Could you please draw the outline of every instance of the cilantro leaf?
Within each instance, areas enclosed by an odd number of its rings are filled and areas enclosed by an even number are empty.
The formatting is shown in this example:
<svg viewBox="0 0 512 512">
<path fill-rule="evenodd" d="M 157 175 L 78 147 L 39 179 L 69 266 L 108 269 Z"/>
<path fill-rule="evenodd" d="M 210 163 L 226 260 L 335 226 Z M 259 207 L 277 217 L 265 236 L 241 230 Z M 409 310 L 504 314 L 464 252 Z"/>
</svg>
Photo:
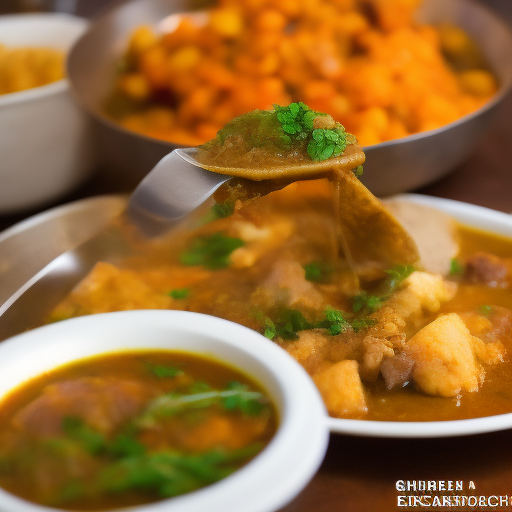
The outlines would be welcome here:
<svg viewBox="0 0 512 512">
<path fill-rule="evenodd" d="M 484 316 L 489 316 L 491 313 L 493 309 L 493 307 L 489 305 L 483 305 L 479 307 L 479 313 Z"/>
<path fill-rule="evenodd" d="M 248 386 L 232 380 L 226 387 L 226 391 L 234 391 L 232 395 L 224 396 L 222 399 L 223 406 L 228 410 L 239 410 L 245 414 L 251 416 L 256 416 L 260 414 L 265 407 L 265 403 L 261 400 L 262 395 L 250 391 Z"/>
<path fill-rule="evenodd" d="M 169 292 L 168 295 L 175 299 L 184 299 L 188 297 L 191 291 L 187 288 L 181 288 L 179 289 L 174 289 Z"/>
<path fill-rule="evenodd" d="M 367 318 L 363 318 L 361 319 L 356 319 L 351 321 L 351 324 L 352 328 L 356 333 L 365 328 L 371 327 L 377 323 L 376 319 Z"/>
<path fill-rule="evenodd" d="M 457 259 L 456 258 L 452 258 L 450 264 L 450 268 L 449 275 L 454 276 L 458 276 L 464 274 L 465 270 L 465 268 L 463 264 Z"/>
<path fill-rule="evenodd" d="M 106 441 L 102 434 L 101 434 L 85 424 L 81 418 L 74 416 L 65 416 L 62 421 L 62 428 L 66 436 L 77 442 L 88 452 L 94 455 L 98 454 L 105 450 L 106 446 Z"/>
<path fill-rule="evenodd" d="M 190 266 L 197 266 L 202 265 L 209 269 L 219 269 L 229 266 L 229 257 L 233 251 L 245 245 L 244 241 L 238 238 L 227 236 L 220 232 L 207 236 L 199 237 L 193 240 L 188 250 L 184 251 L 180 256 L 180 260 L 183 265 Z"/>
<path fill-rule="evenodd" d="M 319 261 L 315 261 L 304 265 L 303 267 L 305 271 L 305 279 L 314 282 L 325 283 L 329 281 L 333 271 L 331 267 L 327 264 L 323 262 Z"/>
<path fill-rule="evenodd" d="M 332 157 L 337 157 L 344 151 L 347 146 L 347 141 L 345 131 L 340 127 L 330 129 L 324 128 L 318 128 L 312 131 L 312 138 L 307 147 L 307 151 L 312 160 L 319 161 L 327 160 Z"/>
<path fill-rule="evenodd" d="M 355 313 L 367 310 L 371 313 L 375 312 L 380 307 L 387 297 L 379 297 L 374 295 L 370 295 L 365 292 L 363 292 L 353 297 L 352 302 L 352 308 Z"/>
<path fill-rule="evenodd" d="M 388 276 L 387 284 L 389 288 L 389 292 L 391 293 L 397 289 L 400 284 L 416 270 L 414 266 L 406 264 L 407 265 L 398 265 L 391 269 L 386 271 L 389 277 Z"/>
<path fill-rule="evenodd" d="M 179 368 L 172 366 L 163 365 L 159 365 L 148 363 L 149 368 L 157 377 L 162 378 L 174 378 L 183 374 L 184 372 Z"/>
<path fill-rule="evenodd" d="M 345 318 L 344 313 L 331 307 L 327 307 L 325 311 L 325 321 L 321 322 L 318 326 L 329 330 L 330 334 L 334 336 L 342 333 L 348 330 L 350 326 L 349 322 Z"/>
</svg>

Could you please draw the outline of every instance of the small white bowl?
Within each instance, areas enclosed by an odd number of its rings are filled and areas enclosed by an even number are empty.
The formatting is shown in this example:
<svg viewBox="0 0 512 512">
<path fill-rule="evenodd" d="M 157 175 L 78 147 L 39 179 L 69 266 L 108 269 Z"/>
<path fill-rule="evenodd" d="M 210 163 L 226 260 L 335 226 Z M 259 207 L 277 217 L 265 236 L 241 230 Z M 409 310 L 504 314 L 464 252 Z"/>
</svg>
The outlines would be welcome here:
<svg viewBox="0 0 512 512">
<path fill-rule="evenodd" d="M 67 78 L 47 85 L 0 96 L 0 213 L 10 213 L 42 205 L 71 190 L 86 178 L 94 166 L 94 159 L 90 122 L 87 116 L 76 104 L 71 96 Z M 64 14 L 42 13 L 0 16 L 0 43 L 9 46 L 50 47 L 67 52 L 86 29 L 88 24 L 84 19 Z"/>
<path fill-rule="evenodd" d="M 249 463 L 224 480 L 197 491 L 168 500 L 129 508 L 130 512 L 162 512 L 170 510 L 174 512 L 269 512 L 281 508 L 299 493 L 316 472 L 324 456 L 328 441 L 328 432 L 325 409 L 321 397 L 306 372 L 284 351 L 256 332 L 232 322 L 200 314 L 187 312 L 146 310 L 101 314 L 67 320 L 18 335 L 0 344 L 0 360 L 2 364 L 0 375 L 0 400 L 10 391 L 29 379 L 69 362 L 96 355 L 125 350 L 148 349 L 162 349 L 180 350 L 204 355 L 238 369 L 263 386 L 278 410 L 279 427 L 269 445 Z M 30 503 L 0 489 L 0 512 L 48 512 L 52 509 Z"/>
</svg>

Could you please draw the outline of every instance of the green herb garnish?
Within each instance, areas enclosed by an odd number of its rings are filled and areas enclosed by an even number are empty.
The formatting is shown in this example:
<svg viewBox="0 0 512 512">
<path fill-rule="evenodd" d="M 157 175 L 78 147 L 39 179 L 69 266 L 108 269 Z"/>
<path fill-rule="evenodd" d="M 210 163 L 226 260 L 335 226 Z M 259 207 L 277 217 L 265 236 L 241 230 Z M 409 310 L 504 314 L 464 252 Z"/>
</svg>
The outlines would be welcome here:
<svg viewBox="0 0 512 512">
<path fill-rule="evenodd" d="M 386 270 L 386 272 L 389 276 L 386 283 L 389 289 L 389 293 L 394 292 L 402 283 L 406 279 L 417 269 L 412 265 L 398 265 L 393 268 L 389 270 Z"/>
<path fill-rule="evenodd" d="M 175 299 L 184 299 L 188 297 L 191 291 L 187 288 L 182 288 L 180 289 L 174 289 L 172 290 L 167 294 L 171 297 Z"/>
<path fill-rule="evenodd" d="M 489 305 L 483 305 L 479 307 L 479 313 L 484 316 L 489 316 L 491 313 L 493 309 L 493 307 Z"/>
<path fill-rule="evenodd" d="M 312 135 L 312 139 L 308 144 L 307 151 L 312 160 L 321 161 L 334 157 L 336 157 L 343 153 L 347 145 L 346 132 L 340 126 L 332 129 L 320 128 L 313 130 Z"/>
<path fill-rule="evenodd" d="M 450 268 L 449 275 L 454 276 L 459 276 L 465 273 L 465 268 L 463 264 L 456 258 L 452 258 L 450 264 Z"/>
<path fill-rule="evenodd" d="M 67 416 L 63 418 L 62 424 L 62 428 L 66 436 L 77 442 L 88 452 L 95 455 L 105 450 L 106 446 L 106 441 L 103 435 L 86 425 L 81 418 L 73 416 Z"/>
<path fill-rule="evenodd" d="M 346 331 L 350 328 L 350 323 L 346 320 L 343 312 L 335 309 L 329 306 L 325 311 L 325 321 L 320 323 L 317 327 L 322 327 L 328 329 L 331 335 L 335 336 L 342 333 Z"/>
<path fill-rule="evenodd" d="M 179 368 L 173 366 L 161 365 L 156 365 L 149 363 L 147 365 L 152 372 L 159 378 L 174 378 L 178 376 L 183 375 L 184 372 Z"/>
<path fill-rule="evenodd" d="M 220 232 L 211 235 L 197 238 L 193 240 L 188 250 L 184 251 L 180 256 L 180 260 L 183 265 L 190 266 L 197 266 L 202 265 L 209 269 L 219 269 L 229 266 L 229 257 L 233 251 L 245 245 L 244 241 L 238 238 L 227 236 Z"/>
<path fill-rule="evenodd" d="M 323 262 L 317 262 L 319 261 L 306 264 L 303 267 L 305 271 L 305 279 L 309 281 L 314 282 L 325 283 L 329 281 L 333 271 L 332 270 L 331 266 Z"/>
<path fill-rule="evenodd" d="M 255 410 L 259 410 L 258 415 L 263 409 L 266 403 L 263 395 L 259 392 L 249 390 L 248 387 L 241 384 L 232 382 L 223 390 L 210 389 L 196 393 L 184 393 L 172 392 L 158 397 L 151 401 L 142 415 L 136 421 L 136 426 L 144 428 L 153 426 L 158 420 L 164 418 L 190 410 L 197 409 L 203 409 L 219 403 L 229 410 L 239 410 L 244 413 L 250 410 L 253 415 Z M 258 405 L 251 402 L 260 402 Z"/>
<path fill-rule="evenodd" d="M 310 135 L 313 130 L 313 123 L 315 118 L 320 115 L 326 115 L 311 110 L 308 106 L 301 102 L 297 102 L 286 106 L 273 105 L 276 112 L 277 118 L 281 124 L 282 129 L 290 138 L 290 140 L 296 140 L 305 139 Z"/>
</svg>

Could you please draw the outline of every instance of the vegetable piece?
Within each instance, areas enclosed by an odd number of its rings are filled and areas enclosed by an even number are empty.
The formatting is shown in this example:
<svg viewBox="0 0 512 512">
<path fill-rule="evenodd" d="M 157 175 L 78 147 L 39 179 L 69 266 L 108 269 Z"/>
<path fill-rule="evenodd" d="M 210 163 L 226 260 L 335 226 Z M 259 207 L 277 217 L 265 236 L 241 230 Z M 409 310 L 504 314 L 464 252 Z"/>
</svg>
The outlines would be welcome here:
<svg viewBox="0 0 512 512">
<path fill-rule="evenodd" d="M 190 266 L 197 266 L 201 265 L 212 270 L 223 268 L 229 266 L 229 257 L 233 251 L 245 245 L 244 241 L 238 238 L 227 236 L 220 232 L 211 235 L 197 238 L 193 240 L 189 249 L 181 254 L 180 260 L 183 265 Z"/>
</svg>

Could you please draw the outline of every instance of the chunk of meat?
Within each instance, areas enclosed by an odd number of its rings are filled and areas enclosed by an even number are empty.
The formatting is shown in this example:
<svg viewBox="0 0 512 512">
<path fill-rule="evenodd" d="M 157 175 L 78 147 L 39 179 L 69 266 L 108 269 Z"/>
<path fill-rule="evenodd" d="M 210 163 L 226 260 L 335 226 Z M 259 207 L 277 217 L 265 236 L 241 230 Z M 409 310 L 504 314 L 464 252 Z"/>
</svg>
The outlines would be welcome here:
<svg viewBox="0 0 512 512">
<path fill-rule="evenodd" d="M 361 417 L 366 414 L 367 408 L 364 389 L 358 371 L 358 363 L 353 360 L 345 360 L 334 364 L 328 368 L 314 375 L 313 379 L 319 390 L 330 415 L 336 417 Z"/>
<path fill-rule="evenodd" d="M 459 316 L 455 312 L 437 318 L 422 329 L 407 342 L 406 353 L 414 362 L 412 377 L 417 387 L 428 394 L 446 397 L 455 396 L 464 391 L 469 392 L 477 391 L 480 382 L 483 378 L 483 370 L 477 365 L 473 351 L 473 337 Z"/>
<path fill-rule="evenodd" d="M 31 433 L 35 435 L 52 436 L 62 433 L 62 423 L 64 418 L 68 416 L 75 416 L 80 418 L 91 427 L 105 434 L 110 434 L 120 424 L 138 414 L 143 408 L 146 402 L 154 396 L 154 391 L 134 380 L 114 378 L 84 377 L 48 385 L 44 390 L 43 394 L 20 410 L 13 419 L 13 425 L 17 428 Z"/>
<path fill-rule="evenodd" d="M 270 305 L 277 301 L 281 301 L 290 307 L 317 310 L 322 308 L 327 305 L 323 296 L 315 287 L 313 283 L 306 280 L 304 268 L 297 261 L 282 260 L 278 260 L 274 265 L 270 273 L 258 289 L 259 301 Z"/>
<path fill-rule="evenodd" d="M 482 253 L 477 253 L 466 260 L 464 279 L 471 284 L 483 284 L 492 288 L 508 288 L 512 279 L 512 258 L 501 258 L 492 254 Z"/>
<path fill-rule="evenodd" d="M 440 310 L 441 304 L 453 298 L 458 285 L 443 280 L 441 276 L 431 274 L 424 272 L 413 272 L 405 282 L 405 287 L 397 292 L 389 299 L 374 313 L 369 318 L 377 323 L 368 329 L 364 335 L 362 343 L 364 350 L 360 371 L 362 379 L 369 381 L 376 380 L 380 372 L 380 367 L 385 357 L 393 357 L 396 351 L 401 351 L 407 338 L 415 332 L 421 325 L 425 323 L 426 313 L 430 314 Z"/>
<path fill-rule="evenodd" d="M 424 270 L 435 274 L 448 275 L 450 271 L 451 261 L 459 251 L 459 245 L 456 237 L 454 220 L 449 215 L 433 208 L 407 201 L 393 199 L 383 202 L 386 206 L 402 225 L 416 243 L 420 257 L 420 262 Z"/>
<path fill-rule="evenodd" d="M 411 373 L 414 366 L 414 360 L 405 351 L 389 358 L 384 359 L 381 366 L 381 373 L 388 389 L 393 389 L 398 387 L 402 387 L 409 382 Z"/>
</svg>

